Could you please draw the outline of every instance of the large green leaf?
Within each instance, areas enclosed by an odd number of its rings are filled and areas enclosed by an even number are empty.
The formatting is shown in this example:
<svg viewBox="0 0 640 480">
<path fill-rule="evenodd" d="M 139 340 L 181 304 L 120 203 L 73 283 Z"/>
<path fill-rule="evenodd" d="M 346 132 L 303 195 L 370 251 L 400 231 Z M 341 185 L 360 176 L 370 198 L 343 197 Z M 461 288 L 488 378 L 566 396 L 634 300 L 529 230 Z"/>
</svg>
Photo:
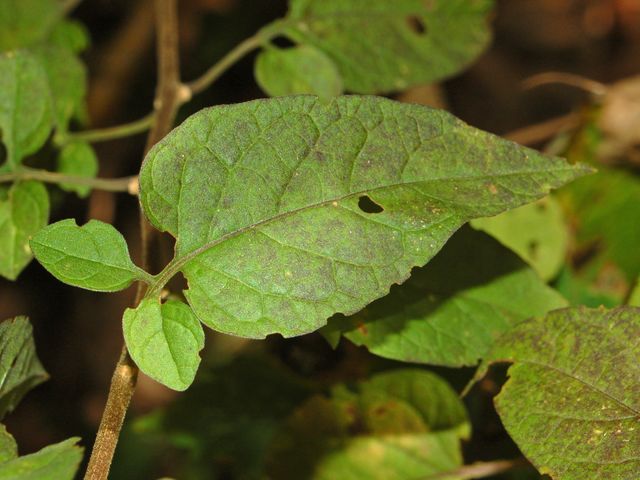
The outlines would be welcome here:
<svg viewBox="0 0 640 480">
<path fill-rule="evenodd" d="M 131 262 L 125 238 L 111 225 L 93 219 L 80 228 L 73 219 L 66 219 L 55 223 L 39 230 L 31 239 L 31 247 L 36 258 L 51 274 L 64 283 L 96 291 L 117 291 L 126 288 L 135 280 L 148 280 L 148 275 Z"/>
<path fill-rule="evenodd" d="M 199 352 L 204 346 L 204 333 L 201 325 L 189 307 L 180 301 L 169 300 L 161 305 L 156 299 L 147 299 L 142 301 L 138 307 L 126 310 L 123 317 L 124 337 L 131 356 L 143 372 L 155 380 L 175 390 L 184 390 L 191 385 L 200 362 Z"/>
<path fill-rule="evenodd" d="M 286 49 L 274 48 L 266 48 L 256 57 L 255 70 L 256 80 L 262 89 L 270 96 L 279 96 L 299 94 L 314 94 L 327 100 L 342 93 L 342 79 L 338 70 L 334 63 L 325 53 L 309 45 L 302 45 Z"/>
<path fill-rule="evenodd" d="M 556 276 L 564 263 L 567 252 L 569 240 L 569 233 L 560 204 L 551 196 L 534 203 L 529 204 L 493 217 L 476 219 L 471 222 L 472 227 L 485 231 L 518 254 L 534 268 L 543 279 L 548 280 Z"/>
<path fill-rule="evenodd" d="M 469 427 L 464 407 L 454 391 L 440 378 L 428 372 L 417 370 L 403 370 L 379 375 L 358 385 L 355 392 L 342 387 L 335 388 L 330 398 L 314 396 L 293 414 L 273 442 L 268 469 L 269 477 L 277 480 L 294 479 L 298 480 L 361 479 L 372 480 L 417 479 L 434 474 L 451 471 L 461 464 L 460 439 L 468 437 Z"/>
<path fill-rule="evenodd" d="M 14 409 L 24 395 L 31 389 L 46 380 L 48 376 L 37 357 L 32 334 L 32 327 L 26 317 L 17 317 L 13 319 L 7 320 L 0 323 L 0 419 Z"/>
<path fill-rule="evenodd" d="M 469 64 L 484 50 L 491 38 L 487 23 L 489 12 L 493 4 L 493 0 L 373 0 L 291 0 L 290 11 L 284 23 L 286 35 L 298 43 L 311 45 L 325 52 L 337 65 L 347 90 L 359 93 L 385 92 L 403 89 L 413 85 L 434 82 L 455 74 Z"/>
<path fill-rule="evenodd" d="M 502 337 L 479 371 L 478 378 L 484 374 L 489 364 L 496 362 L 510 362 L 509 379 L 496 399 L 496 406 L 505 427 L 527 458 L 543 473 L 547 473 L 555 480 L 636 480 L 640 471 L 640 346 L 637 341 L 640 336 L 640 309 L 628 307 L 611 310 L 578 308 L 553 311 L 542 319 L 533 319 L 520 324 Z"/>
<path fill-rule="evenodd" d="M 62 2 L 55 0 L 1 0 L 0 5 L 0 52 L 30 46 L 45 39 L 62 15 Z"/>
<path fill-rule="evenodd" d="M 390 285 L 406 281 L 413 266 L 424 265 L 462 224 L 475 217 L 493 215 L 544 196 L 551 189 L 585 173 L 587 169 L 548 157 L 469 127 L 446 112 L 375 97 L 340 97 L 326 104 L 309 95 L 255 101 L 237 105 L 210 108 L 197 113 L 166 137 L 147 155 L 140 174 L 140 201 L 152 225 L 177 237 L 176 258 L 159 277 L 152 293 L 181 269 L 190 283 L 185 295 L 199 318 L 207 325 L 222 332 L 257 338 L 276 332 L 288 336 L 304 334 L 322 326 L 333 313 L 352 314 L 388 292 Z"/>
<path fill-rule="evenodd" d="M 36 151 L 43 145 L 50 133 L 53 125 L 53 110 L 47 74 L 38 57 L 26 51 L 22 50 L 5 53 L 0 55 L 0 137 L 7 150 L 7 167 L 14 170 L 22 158 Z"/>
<path fill-rule="evenodd" d="M 33 181 L 14 183 L 9 190 L 7 198 L 0 201 L 0 275 L 9 279 L 14 280 L 22 270 L 30 261 L 32 257 L 32 252 L 29 246 L 29 238 L 47 224 L 49 215 L 49 197 L 46 189 L 43 184 Z"/>
<path fill-rule="evenodd" d="M 0 464 L 0 480 L 73 480 L 82 459 L 83 449 L 77 446 L 78 438 L 71 438 L 62 442 L 48 446 L 35 453 L 12 459 Z"/>
<path fill-rule="evenodd" d="M 414 270 L 410 279 L 402 285 L 393 287 L 390 294 L 368 306 L 362 311 L 347 319 L 342 317 L 332 318 L 325 330 L 341 332 L 354 343 L 366 346 L 371 352 L 381 356 L 402 361 L 455 366 L 474 365 L 486 354 L 498 337 L 516 323 L 530 317 L 543 315 L 550 310 L 566 306 L 566 301 L 548 286 L 514 254 L 486 235 L 468 228 L 456 234 L 427 266 Z"/>
</svg>

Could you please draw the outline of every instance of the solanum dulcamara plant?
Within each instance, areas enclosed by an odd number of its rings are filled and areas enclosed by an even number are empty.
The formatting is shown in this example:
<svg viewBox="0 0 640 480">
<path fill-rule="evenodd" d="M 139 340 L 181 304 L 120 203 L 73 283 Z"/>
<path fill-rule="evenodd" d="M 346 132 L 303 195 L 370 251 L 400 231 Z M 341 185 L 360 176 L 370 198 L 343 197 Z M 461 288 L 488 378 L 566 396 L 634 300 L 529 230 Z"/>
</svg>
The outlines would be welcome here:
<svg viewBox="0 0 640 480">
<path fill-rule="evenodd" d="M 5 157 L 0 170 L 0 274 L 13 281 L 33 258 L 62 283 L 97 292 L 116 292 L 138 282 L 136 299 L 121 315 L 124 346 L 84 478 L 107 479 L 117 440 L 139 371 L 172 390 L 187 391 L 199 370 L 206 331 L 258 340 L 274 334 L 287 338 L 319 331 L 332 346 L 349 341 L 380 357 L 407 363 L 405 368 L 388 370 L 353 384 L 339 385 L 303 401 L 273 436 L 257 478 L 366 479 L 476 478 L 484 465 L 463 465 L 462 444 L 472 436 L 470 414 L 452 386 L 423 365 L 457 368 L 480 366 L 468 389 L 495 363 L 509 363 L 508 380 L 494 401 L 504 427 L 531 465 L 556 480 L 612 479 L 629 480 L 640 478 L 640 313 L 632 298 L 614 308 L 591 308 L 568 301 L 551 283 L 562 266 L 567 243 L 552 230 L 563 227 L 558 198 L 549 193 L 580 178 L 599 178 L 592 166 L 541 153 L 470 126 L 443 110 L 392 100 L 392 94 L 417 85 L 434 84 L 465 70 L 491 42 L 491 0 L 290 0 L 287 15 L 263 27 L 190 83 L 179 74 L 177 0 L 155 0 L 158 59 L 157 93 L 152 113 L 137 122 L 103 131 L 82 130 L 88 75 L 80 53 L 89 47 L 89 31 L 68 16 L 78 2 L 53 0 L 3 0 L 0 6 L 0 128 Z M 130 193 L 140 198 L 143 259 L 131 260 L 126 238 L 112 225 L 95 220 L 79 225 L 74 218 L 49 223 L 50 194 L 55 188 L 85 198 L 95 189 Z M 36 355 L 29 321 L 23 316 L 0 323 L 0 416 L 12 411 L 24 394 L 47 377 Z M 84 452 L 75 437 L 20 457 L 14 439 L 3 427 L 0 433 L 0 478 L 72 479 Z M 255 54 L 254 75 L 266 98 L 205 108 L 176 125 L 177 111 L 248 54 Z M 123 179 L 97 178 L 98 160 L 91 143 L 148 131 L 148 147 L 137 176 Z M 150 271 L 154 236 L 163 231 L 175 238 L 174 256 L 158 271 Z M 28 167 L 24 160 L 45 148 L 54 149 L 57 165 L 51 170 Z M 523 247 L 536 240 L 549 247 L 540 257 Z M 182 290 L 171 290 L 168 283 L 181 274 L 187 282 Z M 536 219 L 542 228 L 520 227 Z"/>
</svg>

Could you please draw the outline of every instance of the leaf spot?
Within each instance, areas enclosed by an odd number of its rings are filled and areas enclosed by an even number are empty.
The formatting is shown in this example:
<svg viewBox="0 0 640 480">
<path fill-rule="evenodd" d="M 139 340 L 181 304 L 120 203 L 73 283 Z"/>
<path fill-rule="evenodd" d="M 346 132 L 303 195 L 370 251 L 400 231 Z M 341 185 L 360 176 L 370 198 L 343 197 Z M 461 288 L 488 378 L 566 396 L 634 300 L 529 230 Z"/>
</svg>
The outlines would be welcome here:
<svg viewBox="0 0 640 480">
<path fill-rule="evenodd" d="M 422 35 L 426 33 L 426 26 L 423 20 L 415 15 L 413 15 L 406 18 L 407 24 L 412 31 L 418 35 Z"/>
</svg>

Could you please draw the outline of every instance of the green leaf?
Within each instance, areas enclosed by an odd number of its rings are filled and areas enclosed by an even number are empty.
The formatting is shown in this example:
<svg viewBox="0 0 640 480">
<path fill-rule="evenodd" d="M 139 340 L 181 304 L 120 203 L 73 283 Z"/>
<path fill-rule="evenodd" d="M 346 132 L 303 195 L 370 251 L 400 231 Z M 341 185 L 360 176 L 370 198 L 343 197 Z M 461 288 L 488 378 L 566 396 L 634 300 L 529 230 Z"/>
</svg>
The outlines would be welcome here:
<svg viewBox="0 0 640 480">
<path fill-rule="evenodd" d="M 132 358 L 145 374 L 172 389 L 181 391 L 186 389 L 191 385 L 200 362 L 199 352 L 204 346 L 204 333 L 199 321 L 194 315 L 190 307 L 176 300 L 169 300 L 161 305 L 156 299 L 144 299 L 136 309 L 126 309 L 123 319 L 124 337 Z"/>
<path fill-rule="evenodd" d="M 125 238 L 111 225 L 93 219 L 81 227 L 77 226 L 74 219 L 67 219 L 52 224 L 40 230 L 31 241 L 31 247 L 37 260 L 53 275 L 59 280 L 65 283 L 90 290 L 109 292 L 121 290 L 128 287 L 135 279 L 148 281 L 149 276 L 131 262 Z"/>
<path fill-rule="evenodd" d="M 57 23 L 51 34 L 51 42 L 55 45 L 71 50 L 74 53 L 79 53 L 87 49 L 90 44 L 90 36 L 88 31 L 82 23 L 74 20 L 65 20 Z"/>
<path fill-rule="evenodd" d="M 26 317 L 18 317 L 0 322 L 0 419 L 13 410 L 28 391 L 46 380 L 48 376 L 36 355 L 35 346 L 33 339 L 31 325 Z"/>
<path fill-rule="evenodd" d="M 0 51 L 7 51 L 30 46 L 45 39 L 62 15 L 61 1 L 53 0 L 1 0 L 0 5 Z"/>
<path fill-rule="evenodd" d="M 332 318 L 326 329 L 341 332 L 355 344 L 366 346 L 371 352 L 384 357 L 402 361 L 443 365 L 453 367 L 476 364 L 490 349 L 496 339 L 513 325 L 532 316 L 544 315 L 550 310 L 566 306 L 566 301 L 548 286 L 514 254 L 486 235 L 469 229 L 464 229 L 452 237 L 439 254 L 426 266 L 413 272 L 411 278 L 401 286 L 393 287 L 390 294 L 368 306 L 362 311 L 347 319 L 340 317 Z"/>
<path fill-rule="evenodd" d="M 83 449 L 75 444 L 80 440 L 74 437 L 53 445 L 48 446 L 35 453 L 10 460 L 0 465 L 0 480 L 73 480 L 82 459 Z"/>
<path fill-rule="evenodd" d="M 190 284 L 185 294 L 199 319 L 212 328 L 235 335 L 258 338 L 274 332 L 290 337 L 316 330 L 334 313 L 352 314 L 388 292 L 390 285 L 407 280 L 412 267 L 427 263 L 459 227 L 472 218 L 493 215 L 544 196 L 551 189 L 586 173 L 588 169 L 549 157 L 469 127 L 445 112 L 374 97 L 340 97 L 325 104 L 308 95 L 255 101 L 237 105 L 210 108 L 197 113 L 166 137 L 147 155 L 140 174 L 142 208 L 154 226 L 177 237 L 176 258 L 158 279 L 157 289 L 180 269 Z"/>
<path fill-rule="evenodd" d="M 494 217 L 477 219 L 470 222 L 473 227 L 488 233 L 515 252 L 535 269 L 543 279 L 549 280 L 555 277 L 564 263 L 568 247 L 569 236 L 561 206 L 553 197 L 547 197 L 538 201 L 504 213 Z"/>
<path fill-rule="evenodd" d="M 598 173 L 589 178 L 584 178 L 560 192 L 560 197 L 567 209 L 569 217 L 576 226 L 575 239 L 577 249 L 594 250 L 596 258 L 591 261 L 613 262 L 625 273 L 629 281 L 633 281 L 640 273 L 640 251 L 637 247 L 640 243 L 640 208 L 640 178 L 627 172 L 599 167 Z"/>
<path fill-rule="evenodd" d="M 632 292 L 631 292 L 628 304 L 631 305 L 640 307 L 640 277 L 639 277 Z"/>
<path fill-rule="evenodd" d="M 12 184 L 8 192 L 8 197 L 4 200 L 0 200 L 0 275 L 14 281 L 18 275 L 30 261 L 32 257 L 32 252 L 29 246 L 29 238 L 47 224 L 49 215 L 49 197 L 46 189 L 43 184 L 33 181 Z"/>
<path fill-rule="evenodd" d="M 270 47 L 262 51 L 256 59 L 255 68 L 255 77 L 261 88 L 270 96 L 281 96 L 299 94 L 314 94 L 326 100 L 342 94 L 342 79 L 338 70 L 334 63 L 325 53 L 309 45 L 303 45 L 285 49 Z"/>
<path fill-rule="evenodd" d="M 502 362 L 515 363 L 509 370 L 510 378 L 495 401 L 504 426 L 527 458 L 543 473 L 549 474 L 554 480 L 615 479 L 636 479 L 640 468 L 640 438 L 638 423 L 640 416 L 640 350 L 637 340 L 640 336 L 640 309 L 627 307 L 611 310 L 578 308 L 553 311 L 542 319 L 533 319 L 522 323 L 503 336 L 479 371 L 477 378 L 481 377 L 491 363 Z"/>
<path fill-rule="evenodd" d="M 269 478 L 286 479 L 346 479 L 382 479 L 386 480 L 416 478 L 449 471 L 461 465 L 460 439 L 469 436 L 469 426 L 464 407 L 454 391 L 440 378 L 426 371 L 414 370 L 403 370 L 381 374 L 358 385 L 355 392 L 342 387 L 335 388 L 330 398 L 315 395 L 291 416 L 272 446 L 268 468 Z"/>
<path fill-rule="evenodd" d="M 328 55 L 337 66 L 343 78 L 345 88 L 356 93 L 379 93 L 403 89 L 415 85 L 435 82 L 453 75 L 468 66 L 485 48 L 491 39 L 487 21 L 493 0 L 470 0 L 398 0 L 391 2 L 387 0 L 291 0 L 290 11 L 284 23 L 284 33 L 297 43 L 314 46 Z"/>
<path fill-rule="evenodd" d="M 0 130 L 1 138 L 7 150 L 7 167 L 12 170 L 17 167 L 22 158 L 38 150 L 44 143 L 50 134 L 53 122 L 53 110 L 48 81 L 46 72 L 40 62 L 38 57 L 26 51 L 15 51 L 0 55 Z"/>
<path fill-rule="evenodd" d="M 0 424 L 0 469 L 2 464 L 18 457 L 17 445 L 12 435 L 8 432 L 3 424 Z"/>
<path fill-rule="evenodd" d="M 97 175 L 99 166 L 98 159 L 91 145 L 85 142 L 73 142 L 66 145 L 60 152 L 57 159 L 57 168 L 58 172 L 67 175 L 93 178 Z M 91 192 L 91 187 L 83 185 L 65 183 L 61 183 L 60 186 L 63 190 L 75 192 L 81 197 L 85 197 Z"/>
<path fill-rule="evenodd" d="M 140 451 L 146 443 L 155 442 L 156 448 L 144 450 L 151 455 L 147 462 L 155 467 L 164 458 L 172 458 L 173 471 L 180 472 L 180 478 L 217 479 L 225 477 L 242 480 L 263 480 L 266 449 L 285 418 L 310 395 L 310 389 L 305 380 L 293 375 L 279 360 L 263 354 L 244 353 L 231 362 L 205 367 L 192 386 L 164 409 L 136 419 L 118 445 L 119 461 L 114 465 L 113 478 L 131 478 L 130 463 L 140 467 Z M 147 478 L 151 473 L 142 472 L 135 478 Z M 216 351 L 221 350 L 216 343 Z"/>
<path fill-rule="evenodd" d="M 83 108 L 87 85 L 87 78 L 86 68 L 72 50 L 54 45 L 45 45 L 34 50 L 47 74 L 50 94 L 53 104 L 55 125 L 59 131 L 65 132 L 68 128 L 69 121 Z"/>
</svg>

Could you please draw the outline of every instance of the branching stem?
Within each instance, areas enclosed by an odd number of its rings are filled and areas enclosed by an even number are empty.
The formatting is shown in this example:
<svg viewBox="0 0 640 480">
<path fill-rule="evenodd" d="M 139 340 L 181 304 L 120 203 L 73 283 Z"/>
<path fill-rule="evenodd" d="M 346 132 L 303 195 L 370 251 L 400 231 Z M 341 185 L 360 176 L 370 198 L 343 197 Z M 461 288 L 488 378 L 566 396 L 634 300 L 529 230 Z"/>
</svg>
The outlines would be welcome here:
<svg viewBox="0 0 640 480">
<path fill-rule="evenodd" d="M 159 71 L 159 76 L 155 102 L 155 108 L 153 125 L 147 140 L 147 150 L 160 140 L 171 128 L 181 101 L 181 86 L 179 78 L 179 70 L 177 0 L 155 0 L 157 35 L 157 48 Z M 106 480 L 108 475 L 119 436 L 129 404 L 134 392 L 138 373 L 138 369 L 124 345 L 113 375 L 107 402 L 101 421 L 85 477 L 85 480 Z M 149 271 L 148 252 L 150 238 L 148 234 L 148 225 L 141 212 L 142 267 L 145 271 Z M 144 295 L 144 285 L 140 281 L 135 302 L 136 306 Z"/>
<path fill-rule="evenodd" d="M 0 174 L 0 183 L 24 180 L 36 180 L 47 183 L 56 184 L 71 184 L 83 186 L 88 186 L 94 189 L 115 192 L 127 192 L 133 195 L 137 195 L 137 185 L 138 177 L 136 176 L 109 179 L 105 178 L 96 178 L 68 175 L 44 170 L 25 168 L 10 173 Z"/>
</svg>

